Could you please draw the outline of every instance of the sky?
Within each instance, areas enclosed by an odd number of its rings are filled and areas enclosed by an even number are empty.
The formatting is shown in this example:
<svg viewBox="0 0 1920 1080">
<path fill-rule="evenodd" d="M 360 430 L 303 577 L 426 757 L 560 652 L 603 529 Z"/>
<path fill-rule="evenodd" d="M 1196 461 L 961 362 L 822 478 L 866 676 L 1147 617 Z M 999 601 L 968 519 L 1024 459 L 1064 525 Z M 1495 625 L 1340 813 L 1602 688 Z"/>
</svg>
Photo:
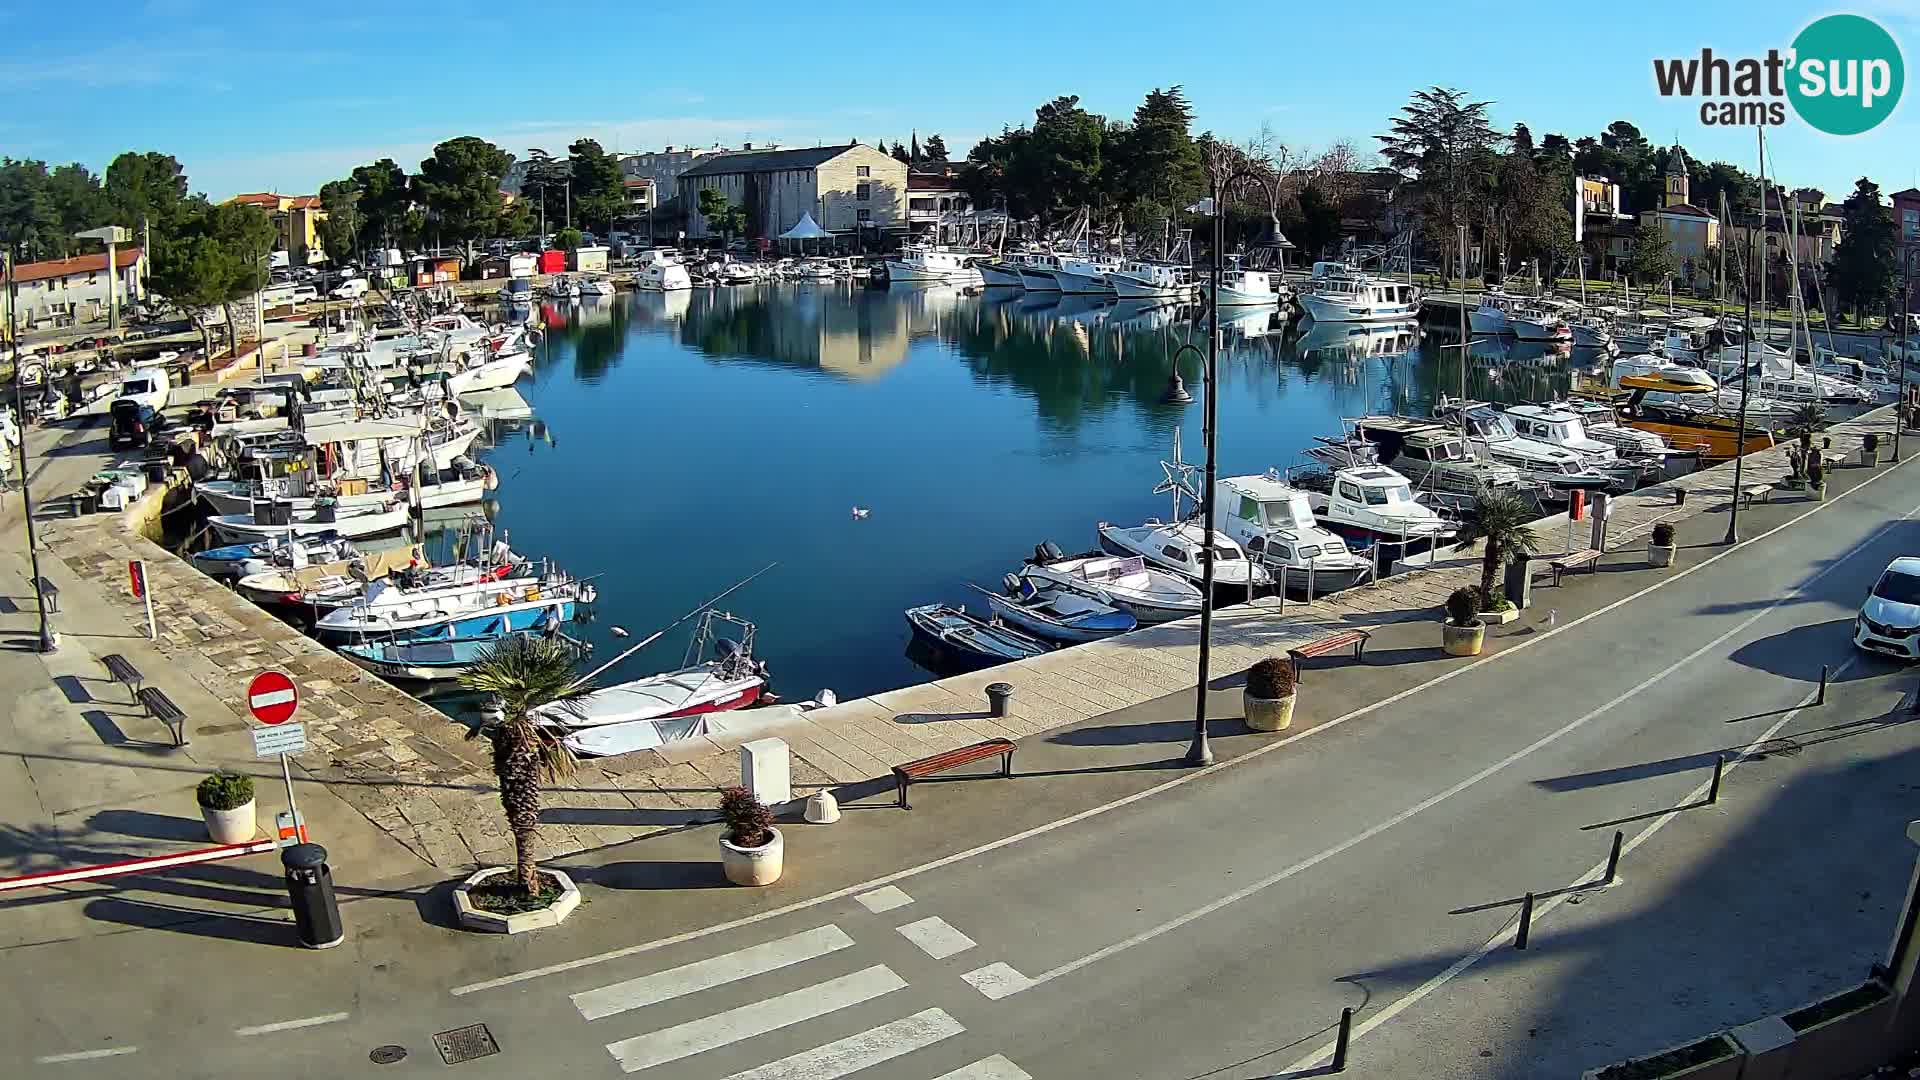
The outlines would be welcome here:
<svg viewBox="0 0 1920 1080">
<path fill-rule="evenodd" d="M 1495 127 L 1580 137 L 1627 118 L 1658 144 L 1679 140 L 1693 157 L 1756 166 L 1754 130 L 1704 127 L 1696 103 L 1659 98 L 1651 75 L 1654 57 L 1759 54 L 1787 46 L 1807 20 L 1837 10 L 1871 16 L 1892 32 L 1912 63 L 1920 36 L 1920 0 L 1865 0 L 1835 9 L 1765 0 L 1580 4 L 1401 2 L 1184 6 L 1124 1 L 874 7 L 871 3 L 656 5 L 575 0 L 562 4 L 405 3 L 160 0 L 97 0 L 80 6 L 0 1 L 0 155 L 80 162 L 98 170 L 122 150 L 161 150 L 180 158 L 194 188 L 218 199 L 249 190 L 304 194 L 360 165 L 389 155 L 412 171 L 441 139 L 478 134 L 521 156 L 588 136 L 617 151 L 748 141 L 792 146 L 942 135 L 956 158 L 982 136 L 1031 121 L 1034 108 L 1059 94 L 1077 94 L 1091 111 L 1122 118 L 1155 86 L 1183 85 L 1197 112 L 1195 128 L 1242 140 L 1266 126 L 1287 146 L 1306 153 L 1344 139 L 1367 151 L 1414 89 L 1454 86 L 1491 105 Z M 1824 135 L 1793 119 L 1769 132 L 1770 174 L 1841 197 L 1864 174 L 1890 192 L 1920 183 L 1920 104 L 1907 100 L 1875 130 L 1849 139 Z"/>
</svg>

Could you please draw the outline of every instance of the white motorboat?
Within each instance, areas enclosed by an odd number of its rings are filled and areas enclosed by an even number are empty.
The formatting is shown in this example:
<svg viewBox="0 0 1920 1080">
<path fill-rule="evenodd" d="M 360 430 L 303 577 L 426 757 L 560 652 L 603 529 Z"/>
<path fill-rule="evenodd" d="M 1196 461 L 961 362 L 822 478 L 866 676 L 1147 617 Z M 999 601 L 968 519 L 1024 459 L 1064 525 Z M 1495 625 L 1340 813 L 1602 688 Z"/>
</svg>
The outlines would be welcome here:
<svg viewBox="0 0 1920 1080">
<path fill-rule="evenodd" d="M 545 292 L 549 298 L 559 300 L 579 299 L 581 292 L 579 284 L 565 274 L 556 275 L 547 283 Z"/>
<path fill-rule="evenodd" d="M 375 639 L 419 639 L 488 636 L 553 626 L 573 620 L 576 605 L 594 601 L 593 587 L 554 571 L 534 576 L 490 578 L 468 583 L 412 587 L 385 577 L 371 582 L 361 598 L 328 613 L 315 624 L 315 635 L 332 645 Z M 509 570 L 514 573 L 528 565 L 522 562 Z"/>
<path fill-rule="evenodd" d="M 457 395 L 507 388 L 531 370 L 531 356 L 523 349 L 482 358 L 478 358 L 447 377 L 446 386 L 448 393 Z"/>
<path fill-rule="evenodd" d="M 1452 399 L 1443 395 L 1433 409 L 1434 417 L 1454 426 L 1468 441 L 1481 459 L 1511 466 L 1525 479 L 1547 486 L 1548 494 L 1563 502 L 1572 488 L 1626 490 L 1638 479 L 1639 469 L 1620 470 L 1614 461 L 1606 468 L 1589 468 L 1582 455 L 1567 448 L 1521 436 L 1508 416 L 1485 403 Z"/>
<path fill-rule="evenodd" d="M 1480 459 L 1461 434 L 1438 422 L 1395 416 L 1374 415 L 1345 421 L 1350 433 L 1339 439 L 1316 437 L 1317 445 L 1308 449 L 1306 454 L 1334 469 L 1374 465 L 1389 466 L 1418 485 L 1427 496 L 1451 509 L 1468 507 L 1485 489 L 1523 490 L 1522 476 L 1513 466 Z"/>
<path fill-rule="evenodd" d="M 1111 603 L 1093 598 L 1074 590 L 1042 587 L 1030 578 L 1009 573 L 1005 581 L 1007 593 L 997 593 L 984 589 L 990 609 L 1004 623 L 1043 639 L 1063 643 L 1082 643 L 1110 637 L 1136 629 L 1139 623 L 1133 614 Z"/>
<path fill-rule="evenodd" d="M 1673 452 L 1670 444 L 1661 435 L 1623 424 L 1610 405 L 1597 400 L 1576 398 L 1552 402 L 1538 408 L 1570 414 L 1581 422 L 1584 434 L 1590 439 L 1610 446 L 1625 459 L 1644 458 L 1663 462 Z"/>
<path fill-rule="evenodd" d="M 729 259 L 712 272 L 711 277 L 721 285 L 733 286 L 754 284 L 759 280 L 759 276 L 752 267 Z"/>
<path fill-rule="evenodd" d="M 1061 290 L 1053 272 L 1061 266 L 1061 259 L 1057 254 L 1029 254 L 1016 264 L 1023 283 L 1028 292 L 1057 293 Z"/>
<path fill-rule="evenodd" d="M 1325 323 L 1359 322 L 1364 323 L 1401 322 L 1418 317 L 1420 306 L 1420 293 L 1416 286 L 1373 277 L 1356 271 L 1326 275 L 1316 280 L 1311 288 L 1298 294 L 1297 301 L 1314 321 Z"/>
<path fill-rule="evenodd" d="M 680 261 L 676 253 L 665 249 L 648 249 L 639 253 L 638 260 L 639 264 L 633 278 L 634 287 L 644 291 L 667 292 L 692 289 L 692 281 L 688 270 Z"/>
<path fill-rule="evenodd" d="M 1550 405 L 1527 404 L 1507 407 L 1504 415 L 1519 435 L 1534 441 L 1563 448 L 1578 455 L 1586 468 L 1621 476 L 1625 486 L 1617 490 L 1630 490 L 1664 462 L 1664 453 L 1642 454 L 1629 461 L 1618 444 L 1589 436 L 1580 414 Z M 1651 436 L 1658 444 L 1658 436 Z"/>
<path fill-rule="evenodd" d="M 1264 271 L 1229 268 L 1222 271 L 1217 280 L 1210 278 L 1203 281 L 1203 289 L 1213 296 L 1218 306 L 1257 306 L 1276 305 L 1280 299 L 1278 276 Z"/>
<path fill-rule="evenodd" d="M 1206 545 L 1204 528 L 1192 522 L 1165 523 L 1154 518 L 1139 527 L 1123 527 L 1104 522 L 1098 524 L 1097 530 L 1102 549 L 1122 556 L 1139 556 L 1148 564 L 1170 571 L 1196 583 L 1203 581 Z M 1270 585 L 1272 580 L 1265 568 L 1248 560 L 1245 551 L 1229 536 L 1217 530 L 1211 535 L 1215 585 L 1232 588 L 1256 588 Z"/>
<path fill-rule="evenodd" d="M 229 580 L 278 568 L 290 568 L 350 559 L 359 554 L 352 543 L 333 531 L 304 536 L 276 538 L 272 540 L 222 546 L 197 553 L 190 559 L 195 568 L 212 577 Z"/>
<path fill-rule="evenodd" d="M 1343 535 L 1404 543 L 1441 540 L 1453 535 L 1457 528 L 1432 507 L 1414 497 L 1409 479 L 1390 467 L 1373 465 L 1334 471 L 1329 493 L 1309 492 L 1309 502 L 1316 519 L 1330 529 Z"/>
<path fill-rule="evenodd" d="M 1557 312 L 1539 303 L 1495 289 L 1483 294 L 1480 304 L 1469 316 L 1471 331 L 1476 334 L 1508 335 L 1523 341 L 1571 341 L 1573 330 Z"/>
<path fill-rule="evenodd" d="M 327 488 L 337 507 L 348 512 L 383 506 L 391 501 L 416 502 L 424 509 L 439 509 L 479 502 L 487 492 L 498 488 L 498 476 L 490 466 L 476 464 L 461 456 L 452 467 L 429 478 L 415 498 L 405 477 L 391 487 L 344 495 Z M 312 510 L 319 496 L 290 494 L 293 489 L 283 480 L 205 480 L 194 485 L 195 495 L 216 515 L 250 515 L 254 504 L 277 501 L 289 504 L 295 512 Z"/>
<path fill-rule="evenodd" d="M 986 257 L 976 252 L 925 245 L 913 245 L 904 249 L 900 256 L 885 261 L 889 281 L 902 283 L 925 282 L 956 283 L 978 282 L 982 280 L 981 273 L 974 264 Z"/>
<path fill-rule="evenodd" d="M 1115 286 L 1108 282 L 1107 275 L 1121 266 L 1118 260 L 1074 255 L 1060 257 L 1058 266 L 1052 273 L 1060 292 L 1066 295 L 1115 295 Z"/>
<path fill-rule="evenodd" d="M 586 274 L 581 276 L 578 285 L 579 295 L 584 296 L 611 297 L 617 294 L 617 290 L 612 280 L 604 274 Z"/>
<path fill-rule="evenodd" d="M 1135 260 L 1122 263 L 1106 274 L 1106 280 L 1120 299 L 1187 299 L 1193 294 L 1192 269 L 1184 264 Z"/>
<path fill-rule="evenodd" d="M 410 512 L 405 503 L 390 501 L 382 506 L 365 506 L 343 510 L 329 502 L 319 502 L 305 511 L 292 511 L 284 504 L 280 504 L 281 512 L 275 514 L 273 504 L 260 504 L 252 514 L 215 515 L 208 522 L 218 536 L 232 544 L 285 536 L 304 537 L 331 532 L 350 539 L 366 537 L 397 531 L 407 526 Z"/>
<path fill-rule="evenodd" d="M 1115 556 L 1096 551 L 1070 557 L 1064 556 L 1058 547 L 1049 542 L 1038 546 L 1032 559 L 1018 573 L 1050 589 L 1070 591 L 1129 611 L 1140 624 L 1161 623 L 1199 614 L 1203 598 L 1198 588 L 1183 576 L 1147 566 L 1140 556 Z"/>
<path fill-rule="evenodd" d="M 1289 486 L 1277 472 L 1271 470 L 1265 475 L 1222 478 L 1216 485 L 1217 503 L 1223 514 L 1223 531 L 1241 544 L 1251 558 L 1263 564 L 1291 589 L 1310 590 L 1314 596 L 1350 588 L 1372 576 L 1373 560 L 1349 551 L 1341 538 L 1315 521 L 1310 492 Z"/>
<path fill-rule="evenodd" d="M 752 624 L 718 612 L 707 612 L 703 617 L 682 667 L 675 670 L 597 689 L 570 703 L 544 706 L 531 713 L 544 726 L 573 730 L 599 728 L 611 725 L 635 725 L 745 707 L 759 700 L 767 685 L 767 667 L 753 653 L 755 630 Z M 712 636 L 715 621 L 726 622 L 741 629 L 739 640 Z M 702 659 L 711 643 L 712 657 Z"/>
</svg>

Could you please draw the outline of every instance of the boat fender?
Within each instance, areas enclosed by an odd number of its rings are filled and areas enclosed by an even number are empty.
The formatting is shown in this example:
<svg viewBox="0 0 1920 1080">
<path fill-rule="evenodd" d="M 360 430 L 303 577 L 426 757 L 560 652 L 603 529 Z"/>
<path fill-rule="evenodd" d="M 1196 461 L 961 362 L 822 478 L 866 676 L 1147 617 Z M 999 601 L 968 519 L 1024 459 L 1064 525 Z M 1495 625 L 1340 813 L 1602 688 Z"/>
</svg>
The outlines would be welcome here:
<svg viewBox="0 0 1920 1080">
<path fill-rule="evenodd" d="M 499 486 L 499 478 L 496 470 L 489 466 L 481 466 L 484 479 L 484 488 L 490 491 L 497 490 Z"/>
<path fill-rule="evenodd" d="M 837 695 L 830 688 L 823 688 L 814 698 L 814 703 L 823 708 L 837 705 Z"/>
</svg>

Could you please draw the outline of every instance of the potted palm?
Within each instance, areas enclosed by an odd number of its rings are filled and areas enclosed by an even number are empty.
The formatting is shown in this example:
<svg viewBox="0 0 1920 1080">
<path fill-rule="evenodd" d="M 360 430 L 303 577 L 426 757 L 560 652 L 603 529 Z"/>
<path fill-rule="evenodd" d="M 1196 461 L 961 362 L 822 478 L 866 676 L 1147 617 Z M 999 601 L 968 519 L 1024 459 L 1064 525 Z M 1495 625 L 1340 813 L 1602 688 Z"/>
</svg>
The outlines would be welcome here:
<svg viewBox="0 0 1920 1080">
<path fill-rule="evenodd" d="M 1484 643 L 1485 623 L 1479 616 L 1480 603 L 1476 588 L 1462 587 L 1451 592 L 1446 603 L 1447 618 L 1442 623 L 1444 652 L 1449 655 L 1460 656 L 1480 655 Z"/>
<path fill-rule="evenodd" d="M 1481 583 L 1478 592 L 1480 612 L 1494 616 L 1496 622 L 1506 622 L 1517 616 L 1517 611 L 1495 584 L 1501 567 L 1512 560 L 1528 558 L 1535 554 L 1537 542 L 1530 528 L 1533 511 L 1517 494 L 1506 490 L 1489 490 L 1481 493 L 1458 535 L 1458 543 L 1465 545 L 1478 541 L 1484 542 Z"/>
<path fill-rule="evenodd" d="M 783 836 L 773 824 L 771 811 L 742 785 L 722 788 L 720 810 L 724 826 L 719 842 L 725 876 L 734 884 L 746 886 L 766 886 L 778 881 L 783 869 Z"/>
<path fill-rule="evenodd" d="M 534 714 L 544 707 L 574 711 L 590 687 L 574 673 L 576 650 L 561 640 L 515 635 L 489 648 L 458 681 L 464 689 L 491 696 L 480 724 L 469 730 L 468 738 L 485 737 L 491 742 L 493 770 L 499 783 L 501 803 L 514 844 L 514 866 L 482 868 L 455 890 L 454 899 L 461 923 L 472 928 L 511 933 L 558 924 L 580 903 L 578 889 L 563 871 L 538 868 L 534 851 L 544 785 L 571 775 L 575 764 L 571 753 L 553 732 L 537 723 Z"/>
<path fill-rule="evenodd" d="M 222 770 L 203 779 L 197 787 L 196 798 L 211 839 L 216 843 L 225 845 L 246 843 L 254 840 L 257 830 L 254 784 L 250 776 Z"/>
<path fill-rule="evenodd" d="M 1648 564 L 1654 567 L 1668 567 L 1673 564 L 1676 552 L 1674 527 L 1668 522 L 1660 522 L 1653 527 L 1648 548 Z"/>
<path fill-rule="evenodd" d="M 1255 731 L 1276 732 L 1288 728 L 1291 722 L 1296 693 L 1293 666 L 1288 660 L 1269 656 L 1258 662 L 1249 670 L 1247 682 L 1243 692 L 1244 712 L 1247 726 Z"/>
</svg>

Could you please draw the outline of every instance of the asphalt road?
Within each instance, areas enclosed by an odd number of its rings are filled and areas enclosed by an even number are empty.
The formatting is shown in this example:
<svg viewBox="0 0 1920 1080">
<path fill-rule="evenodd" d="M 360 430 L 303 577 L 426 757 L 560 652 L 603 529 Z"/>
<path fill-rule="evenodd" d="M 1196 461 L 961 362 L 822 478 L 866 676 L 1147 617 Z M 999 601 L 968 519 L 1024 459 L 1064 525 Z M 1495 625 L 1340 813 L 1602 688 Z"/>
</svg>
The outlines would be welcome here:
<svg viewBox="0 0 1920 1080">
<path fill-rule="evenodd" d="M 1850 617 L 1887 560 L 1920 548 L 1920 468 L 1904 466 L 1826 504 L 1776 507 L 1754 514 L 1746 546 L 1719 548 L 1719 514 L 1683 524 L 1679 573 L 1606 572 L 1555 597 L 1543 590 L 1527 621 L 1500 631 L 1504 650 L 1473 664 L 1433 657 L 1430 622 L 1380 628 L 1368 671 L 1316 667 L 1301 686 L 1313 723 L 1283 740 L 1245 735 L 1222 741 L 1225 764 L 1201 773 L 1170 769 L 1186 699 L 1149 703 L 1024 748 L 1023 781 L 925 785 L 911 813 L 857 806 L 830 832 L 789 826 L 789 881 L 773 892 L 710 889 L 712 829 L 694 829 L 608 851 L 580 868 L 593 902 L 567 927 L 509 943 L 431 927 L 442 894 L 425 888 L 349 904 L 350 946 L 324 956 L 268 945 L 273 933 L 188 923 L 12 952 L 1 980 L 25 1007 L 0 1021 L 0 1052 L 34 1075 L 415 1075 L 446 1069 L 427 1034 L 484 1022 L 501 1053 L 460 1065 L 461 1075 L 645 1076 L 659 1080 L 1112 1078 L 1242 1078 L 1315 1074 L 1342 1006 L 1356 1009 L 1351 1076 L 1560 1077 L 1797 1004 L 1858 981 L 1883 950 L 1915 853 L 1901 836 L 1917 802 L 1908 784 L 1920 729 L 1889 719 L 1912 682 L 1901 669 L 1850 649 Z M 200 888 L 272 890 L 270 865 L 194 880 Z M 1630 843 L 1618 885 L 1590 889 L 1616 827 Z M 1698 806 L 1716 754 L 1742 752 L 1718 804 Z M 1520 895 L 1541 895 L 1528 951 L 1511 948 Z M 1825 705 L 1808 705 L 1822 664 L 1838 672 Z M 408 1048 L 406 1060 L 375 1067 L 367 1053 L 388 1043 Z M 1564 601 L 1551 630 L 1538 617 Z"/>
</svg>

